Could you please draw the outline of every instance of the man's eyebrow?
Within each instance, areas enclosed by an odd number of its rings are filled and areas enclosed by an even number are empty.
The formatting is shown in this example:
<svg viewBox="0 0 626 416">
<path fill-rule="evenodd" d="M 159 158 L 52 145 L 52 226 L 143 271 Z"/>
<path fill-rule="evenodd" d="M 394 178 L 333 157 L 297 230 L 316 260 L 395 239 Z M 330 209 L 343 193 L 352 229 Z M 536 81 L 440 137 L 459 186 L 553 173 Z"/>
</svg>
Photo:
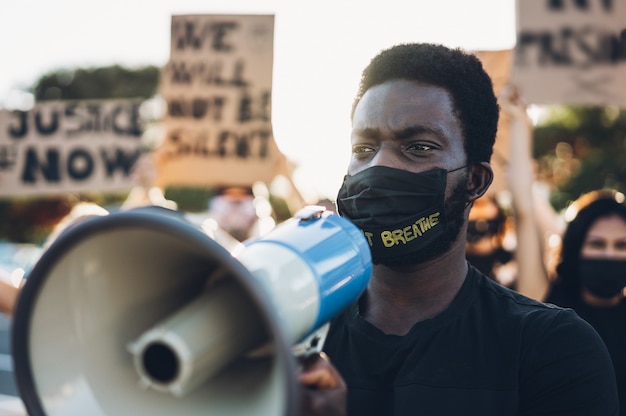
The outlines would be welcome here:
<svg viewBox="0 0 626 416">
<path fill-rule="evenodd" d="M 434 126 L 418 125 L 420 126 L 413 126 L 400 130 L 395 133 L 396 138 L 400 139 L 404 139 L 412 137 L 417 135 L 428 134 L 434 135 L 440 137 L 445 137 L 443 130 L 440 129 Z"/>
<path fill-rule="evenodd" d="M 368 139 L 376 139 L 380 137 L 381 135 L 380 130 L 375 128 L 368 128 L 358 129 L 356 128 L 352 130 L 352 135 Z"/>
<path fill-rule="evenodd" d="M 394 138 L 400 140 L 423 134 L 432 134 L 441 137 L 445 137 L 444 131 L 434 126 L 418 125 L 420 126 L 412 126 L 394 132 L 393 134 Z M 370 139 L 377 139 L 383 136 L 379 128 L 364 128 L 362 129 L 354 129 L 353 134 L 360 137 Z"/>
</svg>

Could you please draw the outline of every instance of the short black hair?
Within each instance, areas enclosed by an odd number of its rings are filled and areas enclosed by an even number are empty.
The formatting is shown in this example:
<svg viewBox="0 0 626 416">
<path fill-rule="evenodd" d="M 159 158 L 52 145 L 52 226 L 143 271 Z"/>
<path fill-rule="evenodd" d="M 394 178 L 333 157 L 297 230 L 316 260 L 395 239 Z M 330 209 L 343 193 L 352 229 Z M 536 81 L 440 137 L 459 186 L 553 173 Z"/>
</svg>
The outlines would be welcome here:
<svg viewBox="0 0 626 416">
<path fill-rule="evenodd" d="M 353 104 L 351 116 L 353 117 L 356 106 L 368 89 L 391 80 L 400 79 L 415 81 L 440 87 L 446 90 L 451 95 L 456 115 L 459 119 L 465 140 L 464 147 L 466 151 L 469 164 L 490 161 L 496 136 L 499 113 L 499 108 L 491 79 L 484 69 L 481 62 L 475 55 L 459 49 L 448 48 L 442 45 L 426 43 L 410 43 L 396 45 L 382 51 L 372 59 L 363 72 L 358 91 Z"/>
<path fill-rule="evenodd" d="M 598 219 L 616 215 L 626 221 L 626 205 L 619 200 L 623 198 L 623 194 L 612 190 L 597 190 L 582 195 L 572 205 L 577 212 L 573 220 L 568 224 L 563 236 L 559 256 L 559 261 L 556 269 L 557 273 L 557 279 L 563 290 L 571 299 L 580 299 L 581 282 L 578 271 L 582 247 L 588 232 L 591 227 Z"/>
</svg>

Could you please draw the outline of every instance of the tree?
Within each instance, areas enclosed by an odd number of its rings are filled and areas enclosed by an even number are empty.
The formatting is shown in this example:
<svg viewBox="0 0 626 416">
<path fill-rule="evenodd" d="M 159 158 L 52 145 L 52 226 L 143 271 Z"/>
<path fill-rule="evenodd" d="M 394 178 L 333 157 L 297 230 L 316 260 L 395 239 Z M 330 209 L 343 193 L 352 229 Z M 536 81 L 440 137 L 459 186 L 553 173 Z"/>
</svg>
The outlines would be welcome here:
<svg viewBox="0 0 626 416">
<path fill-rule="evenodd" d="M 55 100 L 100 99 L 125 98 L 142 98 L 147 99 L 157 94 L 160 72 L 160 68 L 155 66 L 147 66 L 133 69 L 115 65 L 107 67 L 66 70 L 59 70 L 47 73 L 37 80 L 31 91 L 35 97 L 36 101 Z"/>
<path fill-rule="evenodd" d="M 583 193 L 602 188 L 612 188 L 626 194 L 626 110 L 614 106 L 600 107 L 575 107 L 555 106 L 549 108 L 546 121 L 535 127 L 533 140 L 534 144 L 534 156 L 539 165 L 539 177 L 552 186 L 551 202 L 555 209 L 561 210 Z"/>
</svg>

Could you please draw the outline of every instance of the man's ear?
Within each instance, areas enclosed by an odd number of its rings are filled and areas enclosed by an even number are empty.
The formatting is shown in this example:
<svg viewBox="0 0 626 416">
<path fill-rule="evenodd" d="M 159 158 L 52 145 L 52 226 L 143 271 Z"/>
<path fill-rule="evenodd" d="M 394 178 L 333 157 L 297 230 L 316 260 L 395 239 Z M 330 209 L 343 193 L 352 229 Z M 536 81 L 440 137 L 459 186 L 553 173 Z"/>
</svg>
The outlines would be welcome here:
<svg viewBox="0 0 626 416">
<path fill-rule="evenodd" d="M 484 194 L 492 183 L 494 174 L 491 165 L 487 162 L 479 162 L 471 165 L 469 170 L 468 193 L 468 201 L 472 202 Z"/>
</svg>

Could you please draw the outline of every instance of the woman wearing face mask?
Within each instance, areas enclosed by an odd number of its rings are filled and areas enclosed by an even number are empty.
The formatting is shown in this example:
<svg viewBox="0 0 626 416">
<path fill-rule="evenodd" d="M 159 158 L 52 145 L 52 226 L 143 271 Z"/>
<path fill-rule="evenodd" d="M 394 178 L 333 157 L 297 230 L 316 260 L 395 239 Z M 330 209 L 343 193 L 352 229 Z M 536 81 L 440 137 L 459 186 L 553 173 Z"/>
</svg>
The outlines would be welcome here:
<svg viewBox="0 0 626 416">
<path fill-rule="evenodd" d="M 567 303 L 569 307 L 582 305 L 591 308 L 625 306 L 623 293 L 626 286 L 626 207 L 623 194 L 613 191 L 605 190 L 592 192 L 581 197 L 567 210 L 576 212 L 575 216 L 566 229 L 562 243 L 557 271 L 557 278 L 546 299 L 555 303 Z"/>
<path fill-rule="evenodd" d="M 514 252 L 518 269 L 515 282 L 515 289 L 526 296 L 545 302 L 572 309 L 595 328 L 607 346 L 614 364 L 620 398 L 620 416 L 626 416 L 626 330 L 626 301 L 623 296 L 626 285 L 626 207 L 623 194 L 608 190 L 599 190 L 583 195 L 568 208 L 566 218 L 570 223 L 562 223 L 562 218 L 533 193 L 534 178 L 531 165 L 532 127 L 521 92 L 515 86 L 506 86 L 500 94 L 499 102 L 509 119 L 509 158 L 507 183 L 511 192 L 515 215 L 517 246 Z M 544 261 L 543 235 L 560 236 L 561 244 L 556 262 Z M 556 270 L 547 263 L 557 264 Z M 548 269 L 556 271 L 550 277 Z"/>
<path fill-rule="evenodd" d="M 607 346 L 614 364 L 620 398 L 620 415 L 626 415 L 626 333 L 626 302 L 624 294 L 626 287 L 626 207 L 623 194 L 612 191 L 595 191 L 582 196 L 569 208 L 567 214 L 575 212 L 564 233 L 556 271 L 556 276 L 552 284 L 546 279 L 547 291 L 545 302 L 573 309 L 596 329 Z"/>
</svg>

